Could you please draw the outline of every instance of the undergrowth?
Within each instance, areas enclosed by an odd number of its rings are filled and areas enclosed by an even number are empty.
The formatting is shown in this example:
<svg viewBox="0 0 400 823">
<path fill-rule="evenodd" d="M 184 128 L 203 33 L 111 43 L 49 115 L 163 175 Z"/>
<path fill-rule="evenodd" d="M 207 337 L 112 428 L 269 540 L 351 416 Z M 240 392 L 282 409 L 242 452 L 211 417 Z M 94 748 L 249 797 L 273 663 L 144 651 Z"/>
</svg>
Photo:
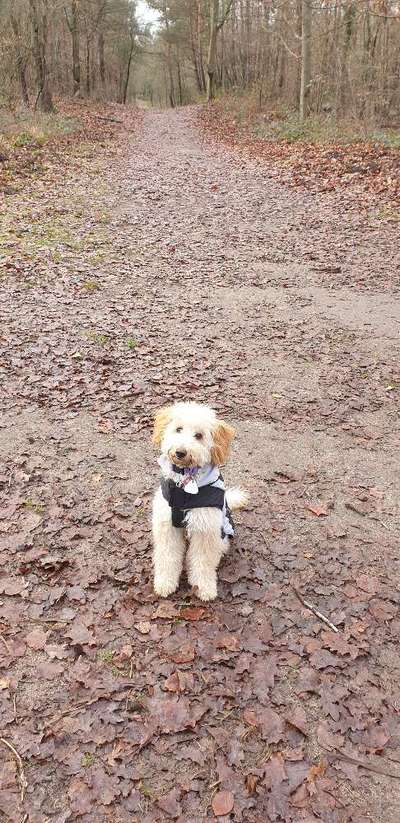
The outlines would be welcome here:
<svg viewBox="0 0 400 823">
<path fill-rule="evenodd" d="M 368 122 L 354 116 L 350 116 L 338 118 L 331 112 L 312 114 L 304 121 L 300 120 L 298 113 L 285 107 L 260 101 L 259 96 L 254 94 L 246 95 L 238 93 L 224 96 L 218 99 L 217 104 L 224 116 L 232 117 L 236 127 L 241 132 L 245 132 L 256 139 L 276 141 L 283 141 L 289 143 L 305 142 L 319 144 L 327 144 L 332 143 L 346 145 L 363 142 L 377 142 L 389 148 L 400 149 L 400 129 L 386 127 L 378 123 Z"/>
</svg>

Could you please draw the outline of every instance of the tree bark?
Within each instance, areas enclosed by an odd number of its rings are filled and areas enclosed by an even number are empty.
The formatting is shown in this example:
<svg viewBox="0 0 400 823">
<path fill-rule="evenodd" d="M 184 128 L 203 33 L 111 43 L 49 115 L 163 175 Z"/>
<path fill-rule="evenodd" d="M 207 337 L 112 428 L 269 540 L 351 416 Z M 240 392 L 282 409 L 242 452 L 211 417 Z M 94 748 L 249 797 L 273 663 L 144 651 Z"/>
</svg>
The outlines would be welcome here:
<svg viewBox="0 0 400 823">
<path fill-rule="evenodd" d="M 36 69 L 38 89 L 38 93 L 35 108 L 38 107 L 45 112 L 52 112 L 54 109 L 48 78 L 47 63 L 47 37 L 48 33 L 47 20 L 47 9 L 48 5 L 47 0 L 41 0 L 41 5 L 42 13 L 39 12 L 38 0 L 29 0 L 33 35 L 33 53 Z"/>
<path fill-rule="evenodd" d="M 18 20 L 17 19 L 11 11 L 10 20 L 17 46 L 17 58 L 16 58 L 18 74 L 21 90 L 21 94 L 24 104 L 29 107 L 29 96 L 26 77 L 27 63 L 22 44 L 21 32 Z"/>
<path fill-rule="evenodd" d="M 131 42 L 127 65 L 124 82 L 122 97 L 122 104 L 126 105 L 129 83 L 131 67 L 134 49 L 134 41 L 131 37 Z"/>
<path fill-rule="evenodd" d="M 65 14 L 72 41 L 72 64 L 73 86 L 73 93 L 76 97 L 80 96 L 81 90 L 80 86 L 81 80 L 80 55 L 80 38 L 79 15 L 79 0 L 71 0 L 71 12 L 69 17 L 65 9 Z"/>
<path fill-rule="evenodd" d="M 340 102 L 339 106 L 341 111 L 345 110 L 346 97 L 346 93 L 348 86 L 348 59 L 353 32 L 353 27 L 356 13 L 356 9 L 354 0 L 350 0 L 346 5 L 343 18 L 344 30 L 343 45 L 342 50 L 340 72 Z"/>
<path fill-rule="evenodd" d="M 164 8 L 163 8 L 166 31 L 167 39 L 167 64 L 170 84 L 169 93 L 169 99 L 171 108 L 175 108 L 176 104 L 176 99 L 174 82 L 172 62 L 171 51 L 170 31 L 168 11 L 166 0 L 164 0 Z"/>
<path fill-rule="evenodd" d="M 219 31 L 221 30 L 229 14 L 233 0 L 228 0 L 227 5 L 223 7 L 221 20 L 218 20 L 219 6 L 219 0 L 210 0 L 210 28 L 208 52 L 207 67 L 207 100 L 210 101 L 214 99 L 215 95 L 215 79 L 216 69 L 217 47 L 217 39 Z"/>
<path fill-rule="evenodd" d="M 312 21 L 311 0 L 302 0 L 302 39 L 301 62 L 301 76 L 300 95 L 299 108 L 300 118 L 302 121 L 308 116 L 309 110 L 309 104 L 311 77 L 311 33 Z"/>
<path fill-rule="evenodd" d="M 182 106 L 183 104 L 183 89 L 182 84 L 181 67 L 180 62 L 179 55 L 178 53 L 177 62 L 177 76 L 178 80 L 179 100 L 179 105 Z"/>
<path fill-rule="evenodd" d="M 102 30 L 100 30 L 98 37 L 99 66 L 99 70 L 100 80 L 103 87 L 105 86 L 106 75 L 105 72 L 105 65 L 104 42 L 104 35 Z"/>
<path fill-rule="evenodd" d="M 90 82 L 90 69 L 91 49 L 90 51 L 91 44 L 90 37 L 87 32 L 86 41 L 86 56 L 85 60 L 86 68 L 86 96 L 90 96 L 91 85 Z"/>
<path fill-rule="evenodd" d="M 200 93 L 204 92 L 206 89 L 202 56 L 201 22 L 201 17 L 200 0 L 197 0 L 196 17 L 194 21 L 194 14 L 192 5 L 189 9 L 189 16 L 190 36 L 193 64 L 197 86 Z"/>
<path fill-rule="evenodd" d="M 216 59 L 217 36 L 218 32 L 217 24 L 218 8 L 219 4 L 218 0 L 210 0 L 210 32 L 207 62 L 207 100 L 210 101 L 215 98 L 215 81 Z"/>
</svg>

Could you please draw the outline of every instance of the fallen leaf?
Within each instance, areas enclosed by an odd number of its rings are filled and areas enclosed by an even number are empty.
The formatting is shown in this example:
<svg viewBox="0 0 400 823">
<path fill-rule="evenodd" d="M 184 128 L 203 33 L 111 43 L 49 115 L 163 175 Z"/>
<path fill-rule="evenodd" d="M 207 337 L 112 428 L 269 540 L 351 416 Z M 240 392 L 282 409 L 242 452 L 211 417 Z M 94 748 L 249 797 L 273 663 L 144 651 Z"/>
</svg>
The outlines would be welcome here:
<svg viewBox="0 0 400 823">
<path fill-rule="evenodd" d="M 190 702 L 187 697 L 166 696 L 162 698 L 157 697 L 148 699 L 148 708 L 152 720 L 156 722 L 162 734 L 181 731 L 188 728 L 195 728 L 198 721 L 204 714 L 207 710 L 206 706 L 202 706 L 197 702 Z"/>
<path fill-rule="evenodd" d="M 188 642 L 184 642 L 186 643 L 182 643 L 181 648 L 177 649 L 170 653 L 170 657 L 175 663 L 180 664 L 187 663 L 193 661 L 195 657 L 195 652 L 194 645 Z"/>
<path fill-rule="evenodd" d="M 217 817 L 222 816 L 228 815 L 233 810 L 234 806 L 234 796 L 232 792 L 228 791 L 219 791 L 214 797 L 212 801 L 212 808 L 214 813 Z"/>
<path fill-rule="evenodd" d="M 315 651 L 311 656 L 310 661 L 311 665 L 318 669 L 324 669 L 329 667 L 333 667 L 337 666 L 338 662 L 338 658 L 333 655 L 328 651 L 324 649 Z"/>
<path fill-rule="evenodd" d="M 78 777 L 75 777 L 71 782 L 68 791 L 68 795 L 70 800 L 73 813 L 80 816 L 90 813 L 93 807 L 93 796 L 88 786 L 85 781 Z"/>
<path fill-rule="evenodd" d="M 367 574 L 360 574 L 356 579 L 356 584 L 358 588 L 365 592 L 369 594 L 374 595 L 379 591 L 380 587 L 380 583 L 378 578 Z"/>
<path fill-rule="evenodd" d="M 127 660 L 132 658 L 133 654 L 133 646 L 130 644 L 124 644 L 119 651 L 119 658 L 122 660 Z"/>
<path fill-rule="evenodd" d="M 243 715 L 245 722 L 254 727 L 256 727 L 259 725 L 259 721 L 258 721 L 256 712 L 250 709 L 245 709 Z"/>
<path fill-rule="evenodd" d="M 325 516 L 329 514 L 327 507 L 320 504 L 306 504 L 306 509 L 307 509 L 318 517 Z"/>
<path fill-rule="evenodd" d="M 76 621 L 65 633 L 75 644 L 86 645 L 97 645 L 93 635 L 82 622 Z"/>
<path fill-rule="evenodd" d="M 151 623 L 148 621 L 142 621 L 137 623 L 136 624 L 135 622 L 134 627 L 140 634 L 145 635 L 150 633 L 151 629 Z"/>
<path fill-rule="evenodd" d="M 262 737 L 269 744 L 278 743 L 283 739 L 284 733 L 284 726 L 282 718 L 273 709 L 267 708 L 263 708 L 258 714 L 259 725 Z"/>
<path fill-rule="evenodd" d="M 306 714 L 304 710 L 301 706 L 295 706 L 285 717 L 287 723 L 297 729 L 305 736 L 307 736 L 307 718 Z"/>
<path fill-rule="evenodd" d="M 336 734 L 330 731 L 328 724 L 324 721 L 320 721 L 317 731 L 317 739 L 321 746 L 325 749 L 331 750 L 340 749 L 344 742 L 344 738 L 342 735 Z"/>
<path fill-rule="evenodd" d="M 191 621 L 198 621 L 202 619 L 206 613 L 206 609 L 199 607 L 183 607 L 180 612 L 180 617 L 186 620 Z"/>
<path fill-rule="evenodd" d="M 390 733 L 383 727 L 377 724 L 368 729 L 363 736 L 363 742 L 368 752 L 376 754 L 382 752 L 386 745 L 390 739 Z"/>
<path fill-rule="evenodd" d="M 30 649 L 38 650 L 43 649 L 46 645 L 47 635 L 41 628 L 32 630 L 26 637 L 26 642 Z"/>
<path fill-rule="evenodd" d="M 255 775 L 251 774 L 248 774 L 245 779 L 245 785 L 248 792 L 251 795 L 256 793 L 256 789 L 259 781 L 259 777 Z"/>
<path fill-rule="evenodd" d="M 167 601 L 162 601 L 158 606 L 152 616 L 152 619 L 158 619 L 156 618 L 165 619 L 173 619 L 179 616 L 180 613 L 173 604 Z"/>
<path fill-rule="evenodd" d="M 157 800 L 157 804 L 169 817 L 176 818 L 180 816 L 182 812 L 181 807 L 179 803 L 181 792 L 177 788 L 173 788 L 168 793 Z"/>
<path fill-rule="evenodd" d="M 232 634 L 231 635 L 225 634 L 227 635 L 222 635 L 219 639 L 217 643 L 217 648 L 225 649 L 229 651 L 235 652 L 240 650 L 241 644 L 239 638 Z"/>
<path fill-rule="evenodd" d="M 317 778 L 324 776 L 328 765 L 327 761 L 321 760 L 319 764 L 312 766 L 309 771 L 307 777 L 307 782 L 313 782 Z"/>
<path fill-rule="evenodd" d="M 192 672 L 180 671 L 176 671 L 169 676 L 165 682 L 164 687 L 169 691 L 177 693 L 181 693 L 185 691 L 193 689 L 194 683 L 194 678 Z"/>
<path fill-rule="evenodd" d="M 6 578 L 0 579 L 0 594 L 5 594 L 11 596 L 21 593 L 26 587 L 26 582 L 21 578 L 4 577 Z"/>
</svg>

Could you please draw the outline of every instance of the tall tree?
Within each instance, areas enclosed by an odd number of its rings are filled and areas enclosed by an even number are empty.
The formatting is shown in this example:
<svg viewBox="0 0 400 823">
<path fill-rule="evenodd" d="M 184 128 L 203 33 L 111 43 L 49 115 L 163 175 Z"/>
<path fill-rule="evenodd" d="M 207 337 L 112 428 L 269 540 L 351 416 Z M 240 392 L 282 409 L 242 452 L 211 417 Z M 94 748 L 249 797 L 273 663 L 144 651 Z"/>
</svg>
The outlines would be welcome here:
<svg viewBox="0 0 400 823">
<path fill-rule="evenodd" d="M 121 98 L 121 102 L 125 105 L 127 101 L 132 62 L 137 44 L 137 38 L 138 30 L 133 8 L 129 22 L 129 42 L 126 67 L 123 83 Z"/>
<path fill-rule="evenodd" d="M 20 19 L 15 14 L 13 10 L 10 11 L 10 22 L 15 38 L 16 56 L 17 68 L 20 85 L 22 99 L 25 105 L 29 107 L 29 96 L 27 80 L 28 55 L 28 51 L 23 41 Z"/>
<path fill-rule="evenodd" d="M 312 0 L 302 0 L 302 30 L 301 69 L 301 77 L 300 94 L 299 109 L 300 119 L 303 121 L 309 112 L 310 84 L 311 84 L 311 43 L 312 21 Z"/>
<path fill-rule="evenodd" d="M 33 54 L 36 68 L 38 91 L 35 106 L 46 112 L 50 112 L 54 110 L 49 81 L 47 59 L 48 35 L 48 0 L 29 0 L 31 15 L 33 38 Z"/>
<path fill-rule="evenodd" d="M 71 5 L 69 13 L 66 7 L 64 7 L 66 18 L 72 41 L 72 62 L 73 90 L 74 96 L 80 96 L 81 90 L 80 85 L 81 79 L 80 56 L 80 35 L 79 4 L 79 0 L 71 0 Z"/>
<path fill-rule="evenodd" d="M 218 34 L 224 25 L 231 9 L 233 0 L 229 0 L 222 10 L 222 15 L 219 20 L 219 9 L 220 5 L 219 0 L 210 0 L 209 34 L 209 38 L 207 62 L 207 98 L 210 102 L 215 96 L 215 80 L 216 68 L 217 42 Z"/>
</svg>

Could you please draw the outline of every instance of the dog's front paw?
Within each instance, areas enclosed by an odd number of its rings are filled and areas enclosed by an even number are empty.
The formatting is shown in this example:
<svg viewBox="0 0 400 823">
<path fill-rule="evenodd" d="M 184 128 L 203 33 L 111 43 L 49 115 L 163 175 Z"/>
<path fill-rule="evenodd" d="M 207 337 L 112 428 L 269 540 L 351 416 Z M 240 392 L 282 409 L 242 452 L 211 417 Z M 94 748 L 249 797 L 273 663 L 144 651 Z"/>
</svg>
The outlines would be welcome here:
<svg viewBox="0 0 400 823">
<path fill-rule="evenodd" d="M 216 599 L 217 595 L 217 585 L 212 583 L 205 586 L 204 585 L 196 587 L 196 593 L 199 599 L 203 601 L 210 601 Z"/>
<path fill-rule="evenodd" d="M 174 593 L 178 589 L 178 584 L 165 579 L 160 578 L 156 578 L 154 582 L 154 590 L 157 595 L 161 597 L 165 598 Z"/>
</svg>

